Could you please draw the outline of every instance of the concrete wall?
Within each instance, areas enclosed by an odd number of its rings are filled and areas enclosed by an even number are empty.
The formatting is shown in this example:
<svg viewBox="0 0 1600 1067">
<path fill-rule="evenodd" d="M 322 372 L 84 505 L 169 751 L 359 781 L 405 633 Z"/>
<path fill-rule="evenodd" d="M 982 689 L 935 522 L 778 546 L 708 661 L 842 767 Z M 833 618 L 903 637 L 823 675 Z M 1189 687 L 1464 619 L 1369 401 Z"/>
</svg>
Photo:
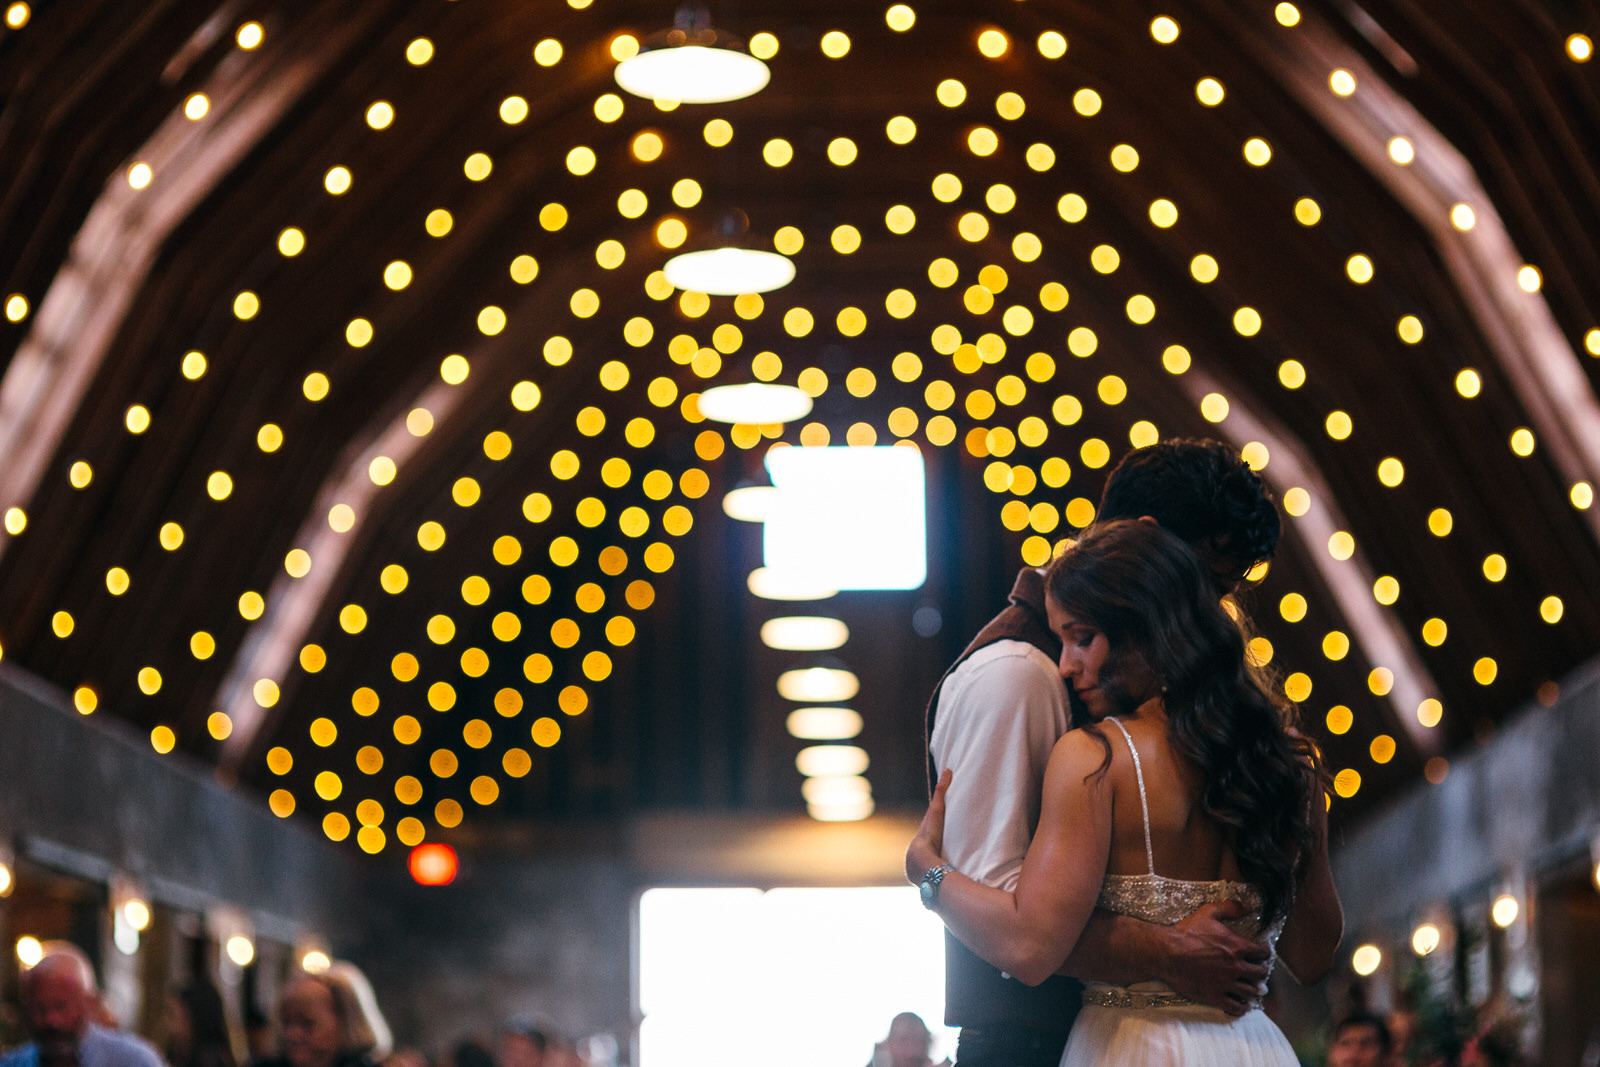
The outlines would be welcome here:
<svg viewBox="0 0 1600 1067">
<path fill-rule="evenodd" d="M 1600 826 L 1600 662 L 1591 662 L 1564 681 L 1553 707 L 1529 706 L 1477 751 L 1453 754 L 1449 774 L 1439 786 L 1420 783 L 1347 837 L 1332 858 L 1352 935 L 1366 928 L 1399 930 L 1420 908 L 1457 898 L 1487 896 L 1504 877 L 1557 870 L 1587 851 Z"/>
<path fill-rule="evenodd" d="M 136 878 L 153 899 L 195 912 L 226 904 L 248 913 L 260 934 L 291 943 L 298 933 L 317 933 L 337 943 L 357 938 L 362 870 L 352 857 L 298 821 L 276 819 L 261 800 L 223 786 L 205 768 L 178 755 L 158 756 L 145 738 L 107 715 L 79 716 L 69 705 L 66 695 L 9 665 L 0 666 L 0 834 L 31 860 L 99 882 L 119 872 Z"/>
<path fill-rule="evenodd" d="M 634 880 L 626 865 L 611 857 L 555 856 L 480 858 L 466 862 L 456 884 L 433 889 L 395 882 L 376 892 L 368 904 L 369 936 L 352 954 L 370 976 L 399 1046 L 413 1046 L 434 1058 L 466 1037 L 490 1043 L 505 1022 L 518 1016 L 535 1020 L 570 1038 L 611 1032 L 626 1051 L 632 1026 L 631 965 Z"/>
</svg>

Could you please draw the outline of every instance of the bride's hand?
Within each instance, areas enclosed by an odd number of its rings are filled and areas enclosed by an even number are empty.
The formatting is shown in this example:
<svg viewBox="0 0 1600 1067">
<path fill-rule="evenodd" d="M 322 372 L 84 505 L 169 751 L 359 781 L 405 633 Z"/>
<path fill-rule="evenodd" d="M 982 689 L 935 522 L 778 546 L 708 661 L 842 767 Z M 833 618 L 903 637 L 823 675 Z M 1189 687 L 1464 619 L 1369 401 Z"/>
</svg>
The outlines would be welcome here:
<svg viewBox="0 0 1600 1067">
<path fill-rule="evenodd" d="M 946 769 L 941 776 L 918 831 L 907 849 L 905 870 L 909 883 L 919 884 L 926 872 L 944 862 L 943 849 L 943 835 L 945 819 L 945 799 L 952 777 L 952 772 Z"/>
</svg>

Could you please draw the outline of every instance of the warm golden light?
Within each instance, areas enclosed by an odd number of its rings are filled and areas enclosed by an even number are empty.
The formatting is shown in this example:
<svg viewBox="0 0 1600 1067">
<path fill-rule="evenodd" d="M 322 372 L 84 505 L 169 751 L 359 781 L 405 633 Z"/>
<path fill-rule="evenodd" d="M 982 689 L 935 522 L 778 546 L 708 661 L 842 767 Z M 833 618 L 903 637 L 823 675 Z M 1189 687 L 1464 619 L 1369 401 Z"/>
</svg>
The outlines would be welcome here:
<svg viewBox="0 0 1600 1067">
<path fill-rule="evenodd" d="M 1556 596 L 1548 596 L 1541 601 L 1540 608 L 1540 615 L 1543 621 L 1552 625 L 1560 621 L 1564 613 L 1564 605 L 1562 599 Z"/>
<path fill-rule="evenodd" d="M 1356 974 L 1363 977 L 1369 976 L 1376 972 L 1382 961 L 1382 953 L 1375 945 L 1365 944 L 1357 948 L 1352 955 L 1351 965 Z"/>
<path fill-rule="evenodd" d="M 225 948 L 228 958 L 235 964 L 240 967 L 248 966 L 255 957 L 255 948 L 253 942 L 247 937 L 240 935 L 235 935 L 227 939 Z"/>
<path fill-rule="evenodd" d="M 1496 926 L 1506 929 L 1515 923 L 1520 912 L 1520 906 L 1516 897 L 1510 894 L 1503 894 L 1496 898 L 1491 907 L 1491 917 Z"/>
<path fill-rule="evenodd" d="M 787 731 L 794 737 L 805 740 L 847 740 L 859 735 L 863 724 L 860 714 L 849 708 L 812 706 L 797 709 L 789 714 L 786 723 Z"/>
<path fill-rule="evenodd" d="M 870 761 L 866 752 L 858 747 L 847 745 L 814 745 L 801 750 L 796 759 L 796 766 L 802 775 L 809 777 L 828 776 L 851 776 L 863 774 L 867 770 Z"/>
</svg>

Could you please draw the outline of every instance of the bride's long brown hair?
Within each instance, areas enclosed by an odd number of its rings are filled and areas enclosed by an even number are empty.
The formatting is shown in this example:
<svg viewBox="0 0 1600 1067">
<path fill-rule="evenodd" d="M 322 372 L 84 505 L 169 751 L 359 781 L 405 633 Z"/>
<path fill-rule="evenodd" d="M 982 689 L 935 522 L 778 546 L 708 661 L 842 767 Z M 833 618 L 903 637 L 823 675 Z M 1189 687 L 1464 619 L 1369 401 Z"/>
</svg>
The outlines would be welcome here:
<svg viewBox="0 0 1600 1067">
<path fill-rule="evenodd" d="M 1101 677 L 1103 686 L 1136 664 L 1146 667 L 1163 691 L 1169 743 L 1201 776 L 1200 808 L 1220 825 L 1244 878 L 1261 891 L 1264 923 L 1288 913 L 1300 864 L 1311 855 L 1317 839 L 1311 804 L 1322 803 L 1320 768 L 1311 742 L 1291 730 L 1296 724 L 1295 707 L 1273 693 L 1247 660 L 1243 629 L 1223 608 L 1199 556 L 1179 537 L 1150 522 L 1118 521 L 1096 526 L 1051 565 L 1046 575 L 1046 590 L 1069 614 L 1105 634 L 1111 651 Z"/>
</svg>

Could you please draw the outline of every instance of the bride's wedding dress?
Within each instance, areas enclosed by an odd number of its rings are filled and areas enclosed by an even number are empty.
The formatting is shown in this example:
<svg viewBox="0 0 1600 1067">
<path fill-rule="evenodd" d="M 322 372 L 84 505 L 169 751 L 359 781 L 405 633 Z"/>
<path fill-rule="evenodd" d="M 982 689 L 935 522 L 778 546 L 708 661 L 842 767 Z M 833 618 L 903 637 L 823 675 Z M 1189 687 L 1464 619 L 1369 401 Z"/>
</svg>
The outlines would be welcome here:
<svg viewBox="0 0 1600 1067">
<path fill-rule="evenodd" d="M 1298 1061 L 1284 1035 L 1254 1001 L 1238 1019 L 1183 998 L 1162 982 L 1151 981 L 1124 986 L 1087 982 L 1083 998 L 1084 1007 L 1075 1020 L 1061 1067 L 1128 1064 L 1143 1067 L 1298 1067 Z M 1147 797 L 1139 755 L 1126 728 L 1115 718 L 1109 719 L 1125 737 L 1133 759 L 1141 797 L 1148 870 L 1144 875 L 1106 875 L 1097 904 L 1105 910 L 1164 925 L 1175 924 L 1205 904 L 1231 899 L 1243 902 L 1258 916 L 1261 902 L 1255 887 L 1236 881 L 1193 881 L 1167 878 L 1155 873 Z M 1245 936 L 1258 936 L 1259 918 L 1247 917 L 1229 924 Z M 1275 956 L 1275 944 L 1283 924 L 1281 919 L 1265 932 L 1266 943 Z"/>
</svg>

